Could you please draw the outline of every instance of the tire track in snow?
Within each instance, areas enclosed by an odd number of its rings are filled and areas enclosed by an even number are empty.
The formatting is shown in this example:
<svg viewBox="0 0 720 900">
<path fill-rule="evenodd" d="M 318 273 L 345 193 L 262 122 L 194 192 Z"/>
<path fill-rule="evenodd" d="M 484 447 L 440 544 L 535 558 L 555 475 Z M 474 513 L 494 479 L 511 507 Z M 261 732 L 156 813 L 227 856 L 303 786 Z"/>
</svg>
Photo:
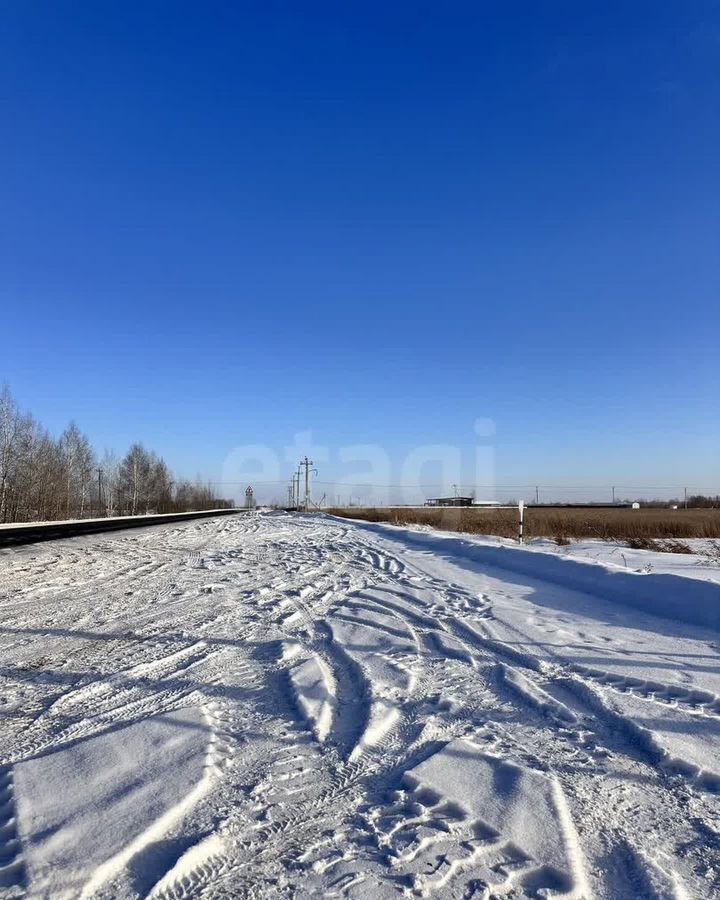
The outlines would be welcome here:
<svg viewBox="0 0 720 900">
<path fill-rule="evenodd" d="M 176 709 L 198 690 L 198 685 L 182 678 L 198 664 L 207 662 L 210 656 L 204 642 L 197 643 L 155 660 L 132 667 L 127 671 L 96 680 L 62 696 L 31 724 L 5 761 L 16 762 L 65 747 L 80 740 L 162 712 Z"/>
<path fill-rule="evenodd" d="M 14 892 L 23 893 L 26 883 L 25 867 L 22 855 L 22 850 L 16 824 L 17 818 L 14 799 L 12 768 L 2 766 L 0 770 L 0 890 L 11 896 Z"/>
<path fill-rule="evenodd" d="M 720 697 L 712 692 L 697 688 L 667 684 L 651 680 L 622 675 L 599 669 L 577 664 L 569 664 L 567 669 L 582 678 L 621 693 L 626 693 L 668 706 L 680 708 L 692 715 L 720 718 Z"/>
<path fill-rule="evenodd" d="M 108 618 L 143 623 L 150 654 L 157 658 L 177 649 L 162 642 L 166 632 L 184 632 L 188 643 L 202 638 L 215 653 L 197 662 L 198 697 L 216 699 L 228 717 L 228 742 L 237 748 L 222 784 L 234 784 L 221 801 L 225 822 L 190 826 L 193 843 L 152 889 L 152 897 L 189 897 L 204 893 L 269 898 L 290 889 L 324 894 L 371 890 L 352 869 L 352 858 L 361 869 L 369 859 L 383 891 L 397 873 L 371 855 L 358 828 L 357 809 L 397 781 L 398 773 L 417 764 L 452 738 L 475 734 L 491 751 L 528 767 L 558 772 L 575 812 L 587 802 L 571 787 L 607 781 L 600 750 L 593 756 L 593 738 L 611 747 L 609 770 L 626 771 L 656 793 L 668 790 L 670 805 L 677 804 L 672 781 L 625 735 L 568 687 L 586 678 L 595 691 L 643 698 L 663 707 L 683 704 L 648 683 L 621 690 L 544 652 L 547 664 L 486 629 L 489 617 L 503 611 L 503 597 L 490 591 L 482 595 L 451 581 L 428 576 L 415 566 L 425 558 L 411 554 L 396 568 L 379 538 L 375 547 L 358 529 L 315 518 L 279 515 L 222 529 L 205 536 L 212 545 L 194 557 L 172 542 L 189 546 L 188 534 L 165 535 L 155 557 L 168 563 L 166 570 L 141 578 L 133 595 L 106 583 Z M 352 758 L 361 731 L 354 713 L 364 706 L 367 716 L 377 684 L 362 654 L 351 653 L 357 669 L 349 667 L 346 648 L 335 641 L 327 619 L 336 608 L 338 622 L 376 628 L 384 622 L 388 641 L 412 633 L 415 649 L 391 654 L 393 660 L 413 670 L 413 684 L 396 698 L 400 718 L 377 745 Z M 301 724 L 287 689 L 286 663 L 278 659 L 277 646 L 284 639 L 296 640 L 305 654 L 317 653 L 344 683 L 337 723 L 340 740 L 316 743 Z M 110 694 L 86 698 L 81 692 L 58 703 L 54 713 L 58 720 L 81 715 L 83 703 L 110 711 Z M 153 699 L 139 692 L 113 708 L 121 720 L 151 713 Z M 132 653 L 125 646 L 86 642 L 89 660 L 108 654 L 108 669 Z M 688 705 L 698 720 L 715 717 L 714 700 L 696 696 Z M 438 893 L 459 891 L 466 874 L 458 871 Z M 563 721 L 552 701 L 563 705 L 580 719 L 577 727 Z M 183 700 L 167 691 L 156 698 L 163 707 Z M 201 594 L 210 577 L 219 586 L 213 594 Z M 239 741 L 242 727 L 254 736 L 250 745 Z M 81 605 L 92 622 L 91 598 L 84 597 Z M 643 801 L 629 789 L 627 807 Z M 594 794 L 599 809 L 607 807 L 601 792 Z M 469 886 L 474 878 L 472 860 L 466 871 Z M 180 565 L 184 557 L 197 561 L 198 567 Z M 144 679 L 163 684 L 159 672 Z M 113 670 L 122 674 L 132 668 L 121 664 Z M 78 692 L 93 682 L 72 685 Z M 326 832 L 340 834 L 336 845 Z M 40 736 L 52 717 L 36 729 Z M 429 803 L 430 817 L 441 813 Z"/>
<path fill-rule="evenodd" d="M 361 736 L 367 727 L 370 718 L 371 688 L 361 667 L 335 639 L 329 626 L 324 622 L 316 622 L 315 632 L 320 641 L 316 648 L 316 652 L 320 653 L 328 665 L 337 688 L 336 703 L 330 732 L 328 739 L 336 748 L 342 759 L 348 760 L 357 746 Z"/>
</svg>

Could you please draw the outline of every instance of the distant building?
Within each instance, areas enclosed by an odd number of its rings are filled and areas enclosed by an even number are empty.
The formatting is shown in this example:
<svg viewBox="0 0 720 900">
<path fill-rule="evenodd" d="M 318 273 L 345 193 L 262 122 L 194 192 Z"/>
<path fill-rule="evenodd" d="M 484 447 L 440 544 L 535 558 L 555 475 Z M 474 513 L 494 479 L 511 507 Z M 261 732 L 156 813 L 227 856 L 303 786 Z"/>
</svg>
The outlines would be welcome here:
<svg viewBox="0 0 720 900">
<path fill-rule="evenodd" d="M 430 498 L 426 500 L 424 505 L 430 507 L 469 507 L 473 505 L 473 497 L 453 496 L 454 497 L 438 498 Z"/>
<path fill-rule="evenodd" d="M 254 509 L 255 505 L 253 490 L 252 486 L 248 486 L 245 491 L 245 508 L 250 509 Z"/>
</svg>

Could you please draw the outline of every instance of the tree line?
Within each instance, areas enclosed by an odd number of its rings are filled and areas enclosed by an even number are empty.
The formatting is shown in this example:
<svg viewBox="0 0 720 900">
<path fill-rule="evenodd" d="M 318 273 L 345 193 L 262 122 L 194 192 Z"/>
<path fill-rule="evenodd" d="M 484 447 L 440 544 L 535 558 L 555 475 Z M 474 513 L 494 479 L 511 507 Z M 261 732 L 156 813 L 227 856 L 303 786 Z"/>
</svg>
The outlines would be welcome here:
<svg viewBox="0 0 720 900">
<path fill-rule="evenodd" d="M 209 484 L 203 485 L 174 477 L 163 459 L 140 443 L 134 443 L 122 459 L 110 450 L 100 456 L 75 422 L 71 422 L 59 437 L 55 437 L 29 414 L 21 412 L 8 388 L 4 387 L 0 392 L 0 523 L 190 511 L 194 510 L 230 508 L 233 502 L 217 497 Z"/>
</svg>

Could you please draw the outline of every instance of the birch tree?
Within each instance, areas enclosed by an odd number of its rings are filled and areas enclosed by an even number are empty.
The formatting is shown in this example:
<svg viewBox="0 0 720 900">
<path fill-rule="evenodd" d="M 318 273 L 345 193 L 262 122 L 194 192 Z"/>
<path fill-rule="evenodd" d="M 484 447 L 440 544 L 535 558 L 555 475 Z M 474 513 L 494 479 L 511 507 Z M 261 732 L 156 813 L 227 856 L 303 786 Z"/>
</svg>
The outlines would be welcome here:
<svg viewBox="0 0 720 900">
<path fill-rule="evenodd" d="M 119 480 L 121 493 L 126 508 L 130 515 L 135 515 L 141 509 L 146 497 L 149 484 L 152 462 L 150 455 L 141 444 L 135 443 L 130 448 L 128 452 L 120 464 L 119 471 Z"/>
<path fill-rule="evenodd" d="M 96 485 L 97 457 L 89 440 L 73 420 L 57 440 L 31 416 L 20 411 L 8 388 L 4 387 L 0 392 L 0 522 L 27 521 L 86 515 L 92 508 L 92 498 Z M 200 482 L 176 481 L 164 460 L 136 441 L 120 462 L 112 451 L 106 451 L 101 464 L 102 492 L 106 513 L 136 514 L 143 512 L 186 511 L 227 506 L 228 502 L 217 500 L 211 487 Z"/>
<path fill-rule="evenodd" d="M 7 522 L 9 502 L 11 490 L 11 473 L 16 460 L 18 436 L 18 420 L 19 416 L 17 406 L 8 389 L 5 385 L 0 392 L 0 521 Z"/>
</svg>

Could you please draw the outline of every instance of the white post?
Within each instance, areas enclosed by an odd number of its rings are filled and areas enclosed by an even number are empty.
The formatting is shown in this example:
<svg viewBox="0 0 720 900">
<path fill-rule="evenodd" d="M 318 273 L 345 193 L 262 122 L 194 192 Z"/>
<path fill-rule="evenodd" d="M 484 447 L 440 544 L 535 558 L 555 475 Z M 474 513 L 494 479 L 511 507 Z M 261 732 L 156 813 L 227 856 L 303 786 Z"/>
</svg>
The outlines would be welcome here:
<svg viewBox="0 0 720 900">
<path fill-rule="evenodd" d="M 518 504 L 519 522 L 519 542 L 522 546 L 524 539 L 523 533 L 524 523 L 524 503 L 521 499 Z"/>
</svg>

